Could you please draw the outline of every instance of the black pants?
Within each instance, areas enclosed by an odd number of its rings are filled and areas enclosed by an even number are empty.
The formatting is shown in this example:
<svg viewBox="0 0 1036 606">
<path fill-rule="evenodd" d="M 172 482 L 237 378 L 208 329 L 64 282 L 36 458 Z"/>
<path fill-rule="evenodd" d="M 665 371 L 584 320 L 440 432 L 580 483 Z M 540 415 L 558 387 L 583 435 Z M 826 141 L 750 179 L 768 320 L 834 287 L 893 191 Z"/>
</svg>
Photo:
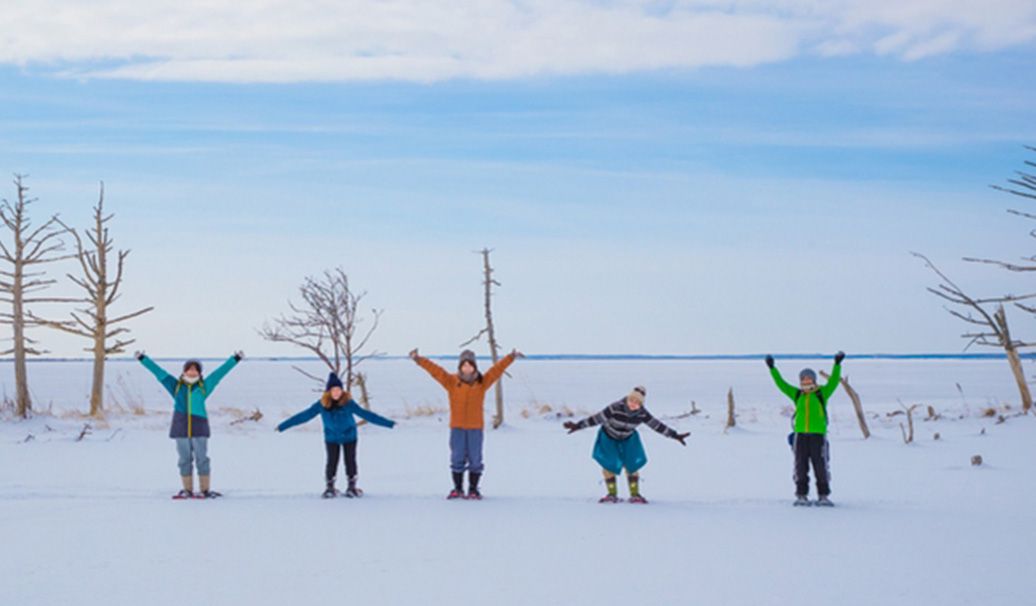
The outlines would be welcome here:
<svg viewBox="0 0 1036 606">
<path fill-rule="evenodd" d="M 809 469 L 811 464 L 816 477 L 817 491 L 820 496 L 830 495 L 829 446 L 825 435 L 819 434 L 797 433 L 794 437 L 793 446 L 795 458 L 795 468 L 794 479 L 796 486 L 796 495 L 804 496 L 809 494 Z"/>
<path fill-rule="evenodd" d="M 357 474 L 357 465 L 356 461 L 357 441 L 342 444 L 326 443 L 327 459 L 325 477 L 328 482 L 334 481 L 341 451 L 344 451 L 344 455 L 347 478 L 354 478 Z"/>
</svg>

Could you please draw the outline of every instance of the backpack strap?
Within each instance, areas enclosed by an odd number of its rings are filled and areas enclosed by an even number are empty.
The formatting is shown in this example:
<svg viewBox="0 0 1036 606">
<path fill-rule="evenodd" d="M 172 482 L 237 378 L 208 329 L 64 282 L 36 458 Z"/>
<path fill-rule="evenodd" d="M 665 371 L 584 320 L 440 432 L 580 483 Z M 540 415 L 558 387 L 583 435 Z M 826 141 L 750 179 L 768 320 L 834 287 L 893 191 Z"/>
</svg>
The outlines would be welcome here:
<svg viewBox="0 0 1036 606">
<path fill-rule="evenodd" d="M 817 390 L 813 392 L 816 396 L 822 407 L 825 416 L 827 416 L 826 399 L 821 389 L 817 389 Z M 800 389 L 796 391 L 795 398 L 796 404 L 798 401 L 798 399 L 805 393 Z"/>
</svg>

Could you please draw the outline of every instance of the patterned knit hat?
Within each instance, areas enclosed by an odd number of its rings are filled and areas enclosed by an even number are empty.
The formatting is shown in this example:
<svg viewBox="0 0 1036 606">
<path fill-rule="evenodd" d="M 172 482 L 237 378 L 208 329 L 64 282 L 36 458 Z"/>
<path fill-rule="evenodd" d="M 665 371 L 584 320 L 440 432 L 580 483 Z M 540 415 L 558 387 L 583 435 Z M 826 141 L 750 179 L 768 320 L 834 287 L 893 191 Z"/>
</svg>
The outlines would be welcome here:
<svg viewBox="0 0 1036 606">
<path fill-rule="evenodd" d="M 805 380 L 808 379 L 815 383 L 817 382 L 817 375 L 815 371 L 811 369 L 807 368 L 802 370 L 799 374 L 800 383 Z"/>
<path fill-rule="evenodd" d="M 646 398 L 646 388 L 642 386 L 637 386 L 633 388 L 633 389 L 627 398 L 636 400 L 642 404 L 643 404 Z"/>
<path fill-rule="evenodd" d="M 477 369 L 477 358 L 475 353 L 471 350 L 463 350 L 460 355 L 458 364 L 458 368 L 466 362 L 470 362 Z"/>
</svg>

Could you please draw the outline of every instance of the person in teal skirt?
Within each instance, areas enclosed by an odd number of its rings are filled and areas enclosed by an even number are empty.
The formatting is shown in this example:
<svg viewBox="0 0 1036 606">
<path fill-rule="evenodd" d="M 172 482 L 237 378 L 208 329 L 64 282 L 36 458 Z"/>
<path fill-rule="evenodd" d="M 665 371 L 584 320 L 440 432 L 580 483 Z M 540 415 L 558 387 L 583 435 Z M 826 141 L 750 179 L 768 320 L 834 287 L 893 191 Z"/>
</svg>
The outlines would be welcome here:
<svg viewBox="0 0 1036 606">
<path fill-rule="evenodd" d="M 578 422 L 568 421 L 563 424 L 570 434 L 585 428 L 600 425 L 593 451 L 593 458 L 602 468 L 608 493 L 598 501 L 604 503 L 618 503 L 617 476 L 625 469 L 627 474 L 630 495 L 629 502 L 643 504 L 648 502 L 639 491 L 639 471 L 647 462 L 647 457 L 637 429 L 640 424 L 646 424 L 653 430 L 686 446 L 686 438 L 691 434 L 677 432 L 653 416 L 644 406 L 646 391 L 645 387 L 639 386 L 634 388 L 628 396 L 611 404 L 598 413 Z"/>
</svg>

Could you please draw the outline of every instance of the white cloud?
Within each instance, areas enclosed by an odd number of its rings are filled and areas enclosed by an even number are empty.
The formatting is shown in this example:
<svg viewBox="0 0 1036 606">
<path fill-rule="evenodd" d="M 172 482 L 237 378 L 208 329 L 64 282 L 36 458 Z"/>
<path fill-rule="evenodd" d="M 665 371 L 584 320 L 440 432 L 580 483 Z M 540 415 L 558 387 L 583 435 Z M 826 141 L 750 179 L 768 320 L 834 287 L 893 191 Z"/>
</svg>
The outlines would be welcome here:
<svg viewBox="0 0 1036 606">
<path fill-rule="evenodd" d="M 0 15 L 0 63 L 20 65 L 70 76 L 163 80 L 262 82 L 377 80 L 435 81 L 454 78 L 499 79 L 538 75 L 627 72 L 708 66 L 749 66 L 786 60 L 804 54 L 832 56 L 866 52 L 896 56 L 908 60 L 957 51 L 991 51 L 1036 40 L 1036 4 L 1028 0 L 727 0 L 610 0 L 467 0 L 463 2 L 433 2 L 414 0 L 255 0 L 245 3 L 235 0 L 100 0 L 39 0 L 6 7 Z"/>
</svg>

